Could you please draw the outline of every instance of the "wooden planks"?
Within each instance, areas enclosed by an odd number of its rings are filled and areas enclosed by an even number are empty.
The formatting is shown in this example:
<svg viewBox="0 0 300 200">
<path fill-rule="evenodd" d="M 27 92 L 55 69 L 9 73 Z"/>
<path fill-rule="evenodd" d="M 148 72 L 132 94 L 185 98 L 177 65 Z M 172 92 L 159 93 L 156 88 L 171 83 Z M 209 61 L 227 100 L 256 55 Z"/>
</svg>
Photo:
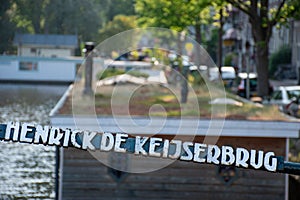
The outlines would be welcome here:
<svg viewBox="0 0 300 200">
<path fill-rule="evenodd" d="M 236 169 L 237 179 L 230 185 L 226 185 L 218 175 L 218 166 L 188 162 L 177 161 L 167 167 L 154 172 L 134 174 L 127 174 L 123 180 L 119 182 L 113 179 L 108 172 L 108 168 L 96 159 L 88 152 L 71 148 L 64 150 L 62 195 L 63 199 L 145 199 L 221 199 L 240 200 L 244 199 L 251 200 L 269 200 L 284 199 L 285 191 L 285 175 L 261 171 L 240 169 Z M 285 155 L 285 139 L 263 138 L 237 137 L 223 137 L 218 140 L 218 145 L 227 145 L 264 150 L 273 150 L 277 155 Z M 204 137 L 196 137 L 195 141 L 202 141 Z"/>
</svg>

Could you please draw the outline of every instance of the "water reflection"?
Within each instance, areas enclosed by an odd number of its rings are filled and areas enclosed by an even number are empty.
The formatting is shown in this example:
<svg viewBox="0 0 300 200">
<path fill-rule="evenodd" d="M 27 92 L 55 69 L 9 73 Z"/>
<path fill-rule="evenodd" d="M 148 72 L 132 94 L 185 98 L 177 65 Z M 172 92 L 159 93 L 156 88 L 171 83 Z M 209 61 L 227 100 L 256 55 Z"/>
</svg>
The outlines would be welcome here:
<svg viewBox="0 0 300 200">
<path fill-rule="evenodd" d="M 9 143 L 0 141 L 0 199 L 31 198 L 36 198 L 40 199 L 45 198 L 54 198 L 55 196 L 54 190 L 55 164 L 55 148 L 41 145 L 35 145 L 16 143 Z M 1 96 L 0 101 L 0 123 L 4 123 L 10 121 L 28 122 L 42 124 L 49 124 L 50 121 L 48 116 L 50 111 L 63 93 L 67 88 L 67 86 L 26 85 L 0 84 L 0 92 Z"/>
</svg>

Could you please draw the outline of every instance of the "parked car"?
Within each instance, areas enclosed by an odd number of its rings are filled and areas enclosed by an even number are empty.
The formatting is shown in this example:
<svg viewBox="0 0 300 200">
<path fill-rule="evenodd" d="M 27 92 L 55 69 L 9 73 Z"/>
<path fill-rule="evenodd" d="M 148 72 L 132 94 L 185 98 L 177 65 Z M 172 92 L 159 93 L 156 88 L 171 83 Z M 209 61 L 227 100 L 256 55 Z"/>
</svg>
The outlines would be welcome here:
<svg viewBox="0 0 300 200">
<path fill-rule="evenodd" d="M 225 87 L 230 88 L 233 86 L 234 81 L 236 78 L 236 72 L 234 68 L 235 67 L 229 66 L 222 66 L 221 69 L 222 75 L 222 79 Z"/>
<path fill-rule="evenodd" d="M 202 75 L 207 76 L 209 74 L 209 76 L 208 80 L 211 81 L 218 81 L 219 79 L 219 68 L 217 67 L 211 67 L 209 68 L 205 65 L 201 65 L 198 67 L 194 65 L 190 67 L 190 71 L 192 72 L 194 70 L 198 70 Z M 208 71 L 209 69 L 209 72 Z"/>
<path fill-rule="evenodd" d="M 234 83 L 232 88 L 233 92 L 240 96 L 245 98 L 246 96 L 247 73 L 238 73 L 238 75 Z M 250 92 L 250 97 L 254 97 L 257 96 L 257 75 L 254 73 L 249 73 Z"/>
<path fill-rule="evenodd" d="M 295 115 L 295 110 L 294 110 L 296 106 L 294 105 L 298 105 L 298 110 L 299 108 L 300 90 L 300 86 L 281 86 L 274 90 L 269 103 L 278 105 L 280 111 L 281 111 L 287 114 L 294 115 Z"/>
</svg>

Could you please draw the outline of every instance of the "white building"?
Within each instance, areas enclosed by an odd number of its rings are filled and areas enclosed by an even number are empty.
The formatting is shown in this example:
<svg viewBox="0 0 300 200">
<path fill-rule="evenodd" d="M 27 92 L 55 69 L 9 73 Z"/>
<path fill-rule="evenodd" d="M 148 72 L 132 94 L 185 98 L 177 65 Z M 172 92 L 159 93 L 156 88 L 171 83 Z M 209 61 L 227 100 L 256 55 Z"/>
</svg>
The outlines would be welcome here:
<svg viewBox="0 0 300 200">
<path fill-rule="evenodd" d="M 18 56 L 28 56 L 51 57 L 61 57 L 74 56 L 75 50 L 78 46 L 78 40 L 76 35 L 53 35 L 45 34 L 47 35 L 39 34 L 16 34 L 14 39 L 13 44 L 18 47 Z"/>
<path fill-rule="evenodd" d="M 297 80 L 298 78 L 297 84 L 300 85 L 300 21 L 295 21 L 293 22 L 292 39 L 292 66 L 295 67 L 297 74 Z"/>
</svg>

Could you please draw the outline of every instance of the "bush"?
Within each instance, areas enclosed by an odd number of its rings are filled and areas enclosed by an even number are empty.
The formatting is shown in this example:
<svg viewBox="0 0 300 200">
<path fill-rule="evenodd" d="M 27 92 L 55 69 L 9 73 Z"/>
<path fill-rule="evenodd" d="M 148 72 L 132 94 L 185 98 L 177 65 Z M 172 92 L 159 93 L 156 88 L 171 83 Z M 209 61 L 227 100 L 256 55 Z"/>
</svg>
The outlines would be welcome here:
<svg viewBox="0 0 300 200">
<path fill-rule="evenodd" d="M 140 72 L 141 71 L 134 70 L 130 70 L 132 71 L 128 71 L 127 74 L 137 77 L 142 77 L 147 78 L 150 76 L 148 74 Z"/>
<path fill-rule="evenodd" d="M 201 86 L 206 84 L 204 79 L 201 74 L 197 71 L 194 71 L 190 73 L 189 78 L 189 82 L 196 86 Z"/>
<path fill-rule="evenodd" d="M 273 53 L 270 57 L 269 64 L 269 73 L 271 76 L 275 76 L 274 75 L 277 70 L 279 65 L 284 64 L 290 64 L 291 62 L 292 53 L 291 51 L 291 47 L 287 45 L 284 45 L 277 51 Z"/>
<path fill-rule="evenodd" d="M 126 74 L 132 75 L 130 76 L 141 77 L 148 78 L 149 76 L 148 74 L 140 72 L 140 71 L 135 70 L 131 70 L 127 72 L 125 70 L 121 69 L 111 68 L 107 68 L 106 70 L 102 71 L 97 74 L 97 79 L 100 80 L 110 77 L 119 75 L 127 73 Z"/>
<path fill-rule="evenodd" d="M 233 61 L 234 59 L 237 55 L 234 53 L 229 53 L 225 56 L 224 61 L 224 66 L 232 66 L 234 64 Z"/>
<path fill-rule="evenodd" d="M 105 78 L 114 76 L 124 74 L 125 72 L 125 70 L 112 68 L 108 68 L 102 71 L 97 74 L 97 79 L 100 80 L 105 79 Z"/>
</svg>

